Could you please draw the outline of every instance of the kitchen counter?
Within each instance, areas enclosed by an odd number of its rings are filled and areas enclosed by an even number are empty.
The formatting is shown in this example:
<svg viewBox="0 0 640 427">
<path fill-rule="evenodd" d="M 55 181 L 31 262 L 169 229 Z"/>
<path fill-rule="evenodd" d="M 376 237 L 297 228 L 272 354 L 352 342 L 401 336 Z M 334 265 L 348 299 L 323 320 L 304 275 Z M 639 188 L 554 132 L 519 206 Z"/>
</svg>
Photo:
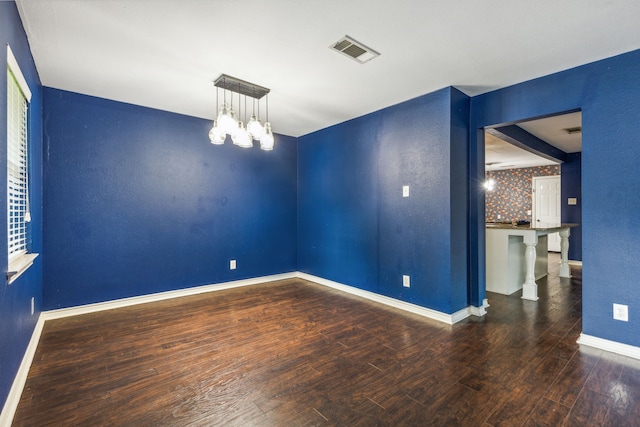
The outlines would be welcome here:
<svg viewBox="0 0 640 427">
<path fill-rule="evenodd" d="M 535 230 L 543 232 L 545 231 L 550 233 L 557 232 L 562 228 L 569 228 L 576 227 L 580 224 L 575 223 L 549 224 L 545 224 L 537 226 L 533 226 L 533 224 L 528 224 L 514 225 L 511 223 L 507 223 L 498 222 L 494 223 L 486 223 L 487 229 L 498 229 L 521 230 Z"/>
<path fill-rule="evenodd" d="M 487 266 L 486 287 L 487 291 L 509 295 L 521 289 L 523 290 L 522 299 L 538 300 L 536 280 L 545 276 L 548 270 L 547 251 L 547 234 L 559 232 L 561 240 L 561 256 L 560 277 L 570 277 L 570 270 L 567 259 L 569 243 L 570 228 L 579 226 L 573 223 L 559 224 L 541 224 L 534 227 L 530 224 L 516 225 L 509 223 L 486 223 L 486 248 Z"/>
</svg>

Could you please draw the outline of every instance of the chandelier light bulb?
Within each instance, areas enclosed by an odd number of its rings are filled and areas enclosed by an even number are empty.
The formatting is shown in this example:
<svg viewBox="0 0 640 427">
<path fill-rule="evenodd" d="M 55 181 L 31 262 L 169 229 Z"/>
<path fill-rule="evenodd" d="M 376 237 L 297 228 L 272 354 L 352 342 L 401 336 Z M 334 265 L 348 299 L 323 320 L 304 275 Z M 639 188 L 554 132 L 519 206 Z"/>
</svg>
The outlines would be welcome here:
<svg viewBox="0 0 640 427">
<path fill-rule="evenodd" d="M 237 128 L 237 122 L 235 118 L 235 114 L 229 106 L 225 102 L 220 110 L 216 121 L 218 125 L 223 132 L 227 134 L 232 134 Z"/>
<path fill-rule="evenodd" d="M 273 150 L 274 146 L 274 137 L 272 132 L 270 123 L 266 121 L 264 128 L 264 132 L 260 139 L 260 149 L 267 151 Z"/>
<path fill-rule="evenodd" d="M 222 130 L 217 124 L 217 121 L 214 121 L 211 129 L 209 132 L 209 138 L 212 144 L 219 145 L 224 144 L 225 139 L 226 135 Z"/>
<path fill-rule="evenodd" d="M 251 137 L 245 128 L 242 121 L 237 122 L 237 129 L 232 135 L 232 140 L 234 144 L 244 148 L 252 147 L 253 146 Z"/>
<path fill-rule="evenodd" d="M 230 131 L 226 133 L 228 133 L 233 134 L 238 128 L 238 123 L 235 112 L 234 112 L 232 108 L 230 111 L 231 122 L 230 120 Z"/>
<path fill-rule="evenodd" d="M 258 119 L 256 118 L 255 114 L 251 116 L 250 120 L 247 124 L 247 131 L 248 131 L 252 138 L 259 141 L 264 132 L 264 129 L 262 125 Z"/>
</svg>

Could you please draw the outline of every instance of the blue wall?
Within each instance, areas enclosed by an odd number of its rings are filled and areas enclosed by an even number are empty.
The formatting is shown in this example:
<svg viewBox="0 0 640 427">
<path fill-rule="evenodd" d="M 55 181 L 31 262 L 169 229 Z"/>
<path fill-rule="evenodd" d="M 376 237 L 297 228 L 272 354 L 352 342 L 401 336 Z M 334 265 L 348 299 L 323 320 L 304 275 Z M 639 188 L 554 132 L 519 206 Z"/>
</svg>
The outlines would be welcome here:
<svg viewBox="0 0 640 427">
<path fill-rule="evenodd" d="M 380 113 L 375 113 L 359 119 L 346 122 L 300 138 L 298 148 L 298 269 L 303 272 L 376 292 L 378 275 L 377 269 L 378 249 L 378 151 L 376 141 L 379 127 Z"/>
<path fill-rule="evenodd" d="M 299 138 L 298 269 L 304 272 L 451 314 L 467 305 L 467 230 L 466 226 L 467 196 L 467 139 L 468 97 L 453 88 L 447 88 L 412 100 Z M 411 275 L 411 288 L 402 288 L 402 275 Z M 402 185 L 409 185 L 411 197 L 402 198 Z"/>
<path fill-rule="evenodd" d="M 567 156 L 567 161 L 561 165 L 561 217 L 563 222 L 582 224 L 582 197 L 581 182 L 582 178 L 581 169 L 581 153 L 569 153 Z M 582 261 L 582 225 L 570 229 L 570 242 L 568 256 L 569 260 Z M 577 198 L 577 205 L 568 205 L 567 198 Z"/>
<path fill-rule="evenodd" d="M 0 170 L 6 171 L 7 125 L 7 107 L 6 44 L 9 44 L 32 93 L 28 116 L 29 124 L 29 152 L 31 165 L 30 186 L 30 195 L 32 219 L 30 233 L 30 251 L 41 254 L 27 271 L 11 284 L 7 285 L 6 278 L 2 279 L 0 295 L 0 406 L 3 406 L 20 364 L 36 323 L 42 302 L 42 161 L 42 113 L 41 86 L 27 40 L 15 4 L 11 2 L 0 2 L 0 40 L 2 48 L 0 55 L 2 61 L 0 81 Z M 0 173 L 0 205 L 7 207 L 7 173 Z M 6 208 L 0 210 L 0 242 L 7 242 L 7 223 Z M 0 252 L 0 265 L 3 273 L 7 271 L 7 248 L 5 244 Z M 31 297 L 35 297 L 35 314 L 31 315 Z"/>
<path fill-rule="evenodd" d="M 45 309 L 67 307 L 245 278 L 296 271 L 296 139 L 276 135 L 276 149 L 270 152 L 233 146 L 229 140 L 222 146 L 211 145 L 208 140 L 209 121 L 57 90 L 44 88 L 45 131 L 44 192 L 45 215 L 44 220 L 44 305 Z M 237 259 L 237 270 L 229 270 L 229 259 Z"/>
<path fill-rule="evenodd" d="M 640 85 L 637 80 L 640 73 L 640 50 L 631 52 L 471 98 L 471 174 L 478 179 L 480 168 L 484 166 L 482 127 L 516 122 L 560 112 L 582 110 L 582 231 L 583 287 L 583 333 L 631 345 L 640 346 L 640 292 L 635 280 L 640 274 L 640 265 L 637 261 L 637 255 L 640 251 L 640 222 L 637 215 L 640 210 L 640 175 L 637 171 L 637 160 L 640 156 Z M 477 243 L 484 234 L 482 194 L 478 192 L 470 192 L 470 219 L 472 246 L 472 279 L 479 282 L 471 284 L 475 299 L 484 297 L 484 246 Z M 629 323 L 612 320 L 612 303 L 628 304 L 629 308 Z"/>
</svg>

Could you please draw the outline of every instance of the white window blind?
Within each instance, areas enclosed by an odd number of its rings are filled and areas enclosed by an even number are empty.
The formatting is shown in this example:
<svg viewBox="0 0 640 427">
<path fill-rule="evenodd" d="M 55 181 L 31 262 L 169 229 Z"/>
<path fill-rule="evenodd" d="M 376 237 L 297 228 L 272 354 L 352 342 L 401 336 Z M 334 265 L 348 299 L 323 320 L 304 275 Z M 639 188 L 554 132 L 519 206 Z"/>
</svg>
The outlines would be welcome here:
<svg viewBox="0 0 640 427">
<path fill-rule="evenodd" d="M 8 251 L 9 259 L 27 252 L 27 224 L 30 220 L 28 196 L 28 164 L 27 141 L 27 111 L 28 105 L 27 100 L 21 89 L 17 79 L 10 66 L 8 67 L 7 78 L 7 168 L 8 228 Z"/>
</svg>

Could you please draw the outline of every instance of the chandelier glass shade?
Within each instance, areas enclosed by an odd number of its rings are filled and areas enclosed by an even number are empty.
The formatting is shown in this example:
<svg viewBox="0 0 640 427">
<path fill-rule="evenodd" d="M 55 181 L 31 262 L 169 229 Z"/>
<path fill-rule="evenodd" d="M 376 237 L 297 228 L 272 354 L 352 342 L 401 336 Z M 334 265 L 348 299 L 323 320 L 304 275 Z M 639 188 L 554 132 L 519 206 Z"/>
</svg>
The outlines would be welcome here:
<svg viewBox="0 0 640 427">
<path fill-rule="evenodd" d="M 264 132 L 261 136 L 260 141 L 260 146 L 262 150 L 268 151 L 273 150 L 274 146 L 274 137 L 272 132 L 270 123 L 266 121 L 264 128 Z"/>
<path fill-rule="evenodd" d="M 216 120 L 221 130 L 226 134 L 232 134 L 236 130 L 238 125 L 237 121 L 235 117 L 235 113 L 232 108 L 228 106 L 225 102 L 219 112 Z"/>
<path fill-rule="evenodd" d="M 213 125 L 210 131 L 209 132 L 209 138 L 212 144 L 219 145 L 223 144 L 225 140 L 226 136 L 226 133 L 218 126 L 217 121 L 214 121 Z"/>
<path fill-rule="evenodd" d="M 266 122 L 263 126 L 259 118 L 260 99 L 269 93 L 269 89 L 223 74 L 214 83 L 216 87 L 216 99 L 217 113 L 209 133 L 210 142 L 215 145 L 223 145 L 228 134 L 234 144 L 244 148 L 253 147 L 253 140 L 259 141 L 261 150 L 269 151 L 273 149 L 275 140 L 268 117 L 268 96 L 266 103 Z M 240 114 L 241 110 L 241 95 L 244 95 L 244 118 L 247 118 L 247 96 L 252 97 L 253 111 L 245 128 Z M 238 93 L 238 114 L 234 111 L 233 104 L 234 93 Z M 219 88 L 223 88 L 223 103 L 219 104 Z M 231 92 L 231 103 L 227 103 L 226 94 L 227 90 Z M 255 105 L 258 100 L 258 114 L 255 113 Z"/>
<path fill-rule="evenodd" d="M 264 133 L 264 128 L 260 122 L 255 115 L 252 115 L 250 120 L 247 124 L 247 129 L 250 134 L 252 138 L 259 141 L 261 137 Z"/>
<path fill-rule="evenodd" d="M 232 140 L 234 144 L 244 148 L 253 147 L 252 139 L 247 131 L 244 126 L 242 121 L 239 121 L 237 128 L 231 136 Z"/>
</svg>

